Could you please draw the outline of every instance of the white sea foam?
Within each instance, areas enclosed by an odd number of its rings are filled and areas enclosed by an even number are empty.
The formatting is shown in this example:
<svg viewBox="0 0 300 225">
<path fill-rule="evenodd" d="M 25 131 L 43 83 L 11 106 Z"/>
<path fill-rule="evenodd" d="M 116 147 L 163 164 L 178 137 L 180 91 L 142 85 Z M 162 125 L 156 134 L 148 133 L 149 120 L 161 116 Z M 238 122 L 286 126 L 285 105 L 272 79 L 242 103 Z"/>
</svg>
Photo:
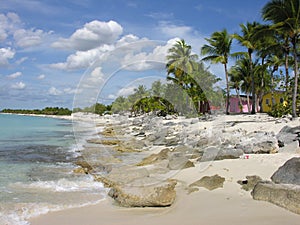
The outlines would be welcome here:
<svg viewBox="0 0 300 225">
<path fill-rule="evenodd" d="M 60 179 L 56 181 L 36 181 L 29 184 L 25 183 L 18 182 L 10 185 L 15 188 L 37 189 L 41 189 L 46 191 L 59 192 L 66 192 L 87 191 L 94 191 L 92 190 L 104 191 L 104 188 L 102 183 L 93 181 L 94 180 L 90 177 L 89 179 L 81 180 L 77 180 L 75 181 L 64 178 Z"/>
<path fill-rule="evenodd" d="M 62 205 L 58 205 L 43 203 L 24 203 L 16 204 L 13 209 L 8 210 L 4 210 L 4 212 L 1 208 L 0 215 L 0 224 L 3 225 L 29 225 L 31 224 L 27 221 L 31 218 L 35 217 L 52 212 L 59 211 L 71 208 L 76 208 L 83 207 L 89 205 L 94 205 L 102 201 L 105 198 L 99 199 L 87 203 L 79 204 Z"/>
</svg>

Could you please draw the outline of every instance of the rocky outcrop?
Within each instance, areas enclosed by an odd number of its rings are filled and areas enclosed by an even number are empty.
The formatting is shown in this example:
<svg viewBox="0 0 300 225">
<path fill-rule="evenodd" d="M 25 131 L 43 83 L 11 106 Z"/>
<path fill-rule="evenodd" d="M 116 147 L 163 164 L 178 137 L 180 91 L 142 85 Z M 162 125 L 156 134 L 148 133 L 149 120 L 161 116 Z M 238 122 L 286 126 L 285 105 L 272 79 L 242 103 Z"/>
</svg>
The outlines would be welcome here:
<svg viewBox="0 0 300 225">
<path fill-rule="evenodd" d="M 253 199 L 258 200 L 267 201 L 284 208 L 290 211 L 295 213 L 300 214 L 300 186 L 284 184 L 276 184 L 272 182 L 259 182 L 254 188 L 252 192 Z"/>
<path fill-rule="evenodd" d="M 117 185 L 110 189 L 108 195 L 114 199 L 120 206 L 129 207 L 166 207 L 172 205 L 175 199 L 176 195 L 175 186 L 177 181 L 172 180 L 163 182 L 155 183 L 152 185 L 147 185 L 148 183 L 152 183 L 152 181 L 148 181 L 144 178 L 145 179 L 136 180 L 134 184 L 138 184 L 137 186 Z M 139 186 L 142 182 L 145 186 Z"/>
<path fill-rule="evenodd" d="M 252 192 L 253 199 L 267 201 L 287 209 L 295 213 L 300 214 L 300 157 L 296 157 L 289 160 L 274 173 L 271 178 L 273 182 L 267 181 L 257 183 Z"/>
<path fill-rule="evenodd" d="M 171 151 L 167 148 L 164 149 L 160 151 L 160 152 L 156 154 L 152 154 L 149 156 L 145 158 L 139 163 L 138 162 L 137 166 L 143 166 L 153 164 L 162 160 L 164 160 L 168 158 L 168 153 Z"/>
<path fill-rule="evenodd" d="M 271 180 L 275 183 L 289 184 L 300 185 L 300 157 L 295 157 L 289 160 L 282 166 L 272 175 Z"/>
<path fill-rule="evenodd" d="M 218 188 L 222 188 L 225 180 L 226 179 L 222 177 L 216 174 L 217 175 L 211 176 L 205 176 L 201 178 L 201 179 L 189 185 L 189 188 L 199 187 L 203 187 L 209 190 L 213 190 Z"/>
<path fill-rule="evenodd" d="M 299 147 L 300 135 L 300 126 L 292 127 L 288 126 L 284 126 L 276 136 L 278 140 L 281 144 L 282 147 L 296 141 L 297 142 Z"/>
</svg>

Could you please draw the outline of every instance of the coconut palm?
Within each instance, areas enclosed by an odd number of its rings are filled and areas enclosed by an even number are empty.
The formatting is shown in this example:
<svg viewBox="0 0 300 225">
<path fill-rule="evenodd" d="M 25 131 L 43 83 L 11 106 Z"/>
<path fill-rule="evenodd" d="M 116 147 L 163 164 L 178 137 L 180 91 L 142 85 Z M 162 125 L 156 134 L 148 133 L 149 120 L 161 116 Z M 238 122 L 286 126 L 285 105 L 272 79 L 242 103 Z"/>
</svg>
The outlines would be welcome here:
<svg viewBox="0 0 300 225">
<path fill-rule="evenodd" d="M 292 51 L 294 60 L 294 84 L 292 100 L 292 116 L 297 118 L 296 105 L 297 98 L 298 80 L 298 72 L 299 74 L 298 67 L 298 47 L 300 32 L 300 0 L 272 0 L 263 7 L 262 12 L 263 19 L 267 21 L 271 21 L 273 24 L 273 28 L 282 33 L 288 34 L 288 39 L 292 47 Z"/>
<path fill-rule="evenodd" d="M 226 82 L 226 114 L 229 114 L 229 97 L 230 93 L 229 82 L 227 65 L 228 63 L 228 58 L 229 58 L 231 54 L 230 53 L 232 43 L 232 39 L 231 35 L 229 35 L 226 29 L 222 30 L 223 31 L 213 33 L 210 38 L 206 38 L 206 40 L 209 44 L 204 45 L 201 49 L 201 54 L 204 55 L 209 55 L 205 57 L 201 60 L 207 61 L 211 61 L 213 63 L 220 63 L 224 65 L 225 74 Z"/>
<path fill-rule="evenodd" d="M 260 24 L 256 22 L 251 23 L 247 22 L 246 25 L 242 24 L 240 25 L 242 33 L 242 35 L 236 34 L 233 35 L 234 38 L 238 40 L 239 43 L 243 46 L 247 48 L 248 57 L 249 63 L 249 71 L 251 79 L 251 83 L 252 101 L 252 105 L 251 114 L 255 114 L 256 112 L 255 105 L 256 107 L 255 82 L 253 70 L 252 54 L 257 47 L 259 39 L 256 35 L 257 30 L 260 28 Z"/>
<path fill-rule="evenodd" d="M 168 77 L 168 79 L 172 80 L 177 83 L 184 87 L 185 83 L 186 75 L 190 73 L 194 70 L 195 62 L 194 64 L 195 60 L 199 57 L 195 54 L 192 54 L 190 45 L 186 44 L 186 43 L 183 39 L 181 40 L 176 42 L 173 47 L 168 50 L 167 60 L 168 60 L 166 66 Z M 175 77 L 168 76 L 171 74 L 175 75 L 173 76 Z"/>
</svg>

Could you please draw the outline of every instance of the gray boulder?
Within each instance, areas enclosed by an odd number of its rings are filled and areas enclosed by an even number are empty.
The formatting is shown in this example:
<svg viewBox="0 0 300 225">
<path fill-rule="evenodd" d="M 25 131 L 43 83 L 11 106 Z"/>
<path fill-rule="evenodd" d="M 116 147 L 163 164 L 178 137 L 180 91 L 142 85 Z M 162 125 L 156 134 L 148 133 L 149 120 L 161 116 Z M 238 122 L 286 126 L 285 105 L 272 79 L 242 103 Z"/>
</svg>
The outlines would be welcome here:
<svg viewBox="0 0 300 225">
<path fill-rule="evenodd" d="M 295 213 L 300 214 L 300 186 L 296 185 L 278 184 L 274 184 L 276 183 L 265 181 L 267 182 L 259 182 L 254 188 L 252 192 L 253 199 L 258 200 L 266 201 L 272 203 L 276 205 L 284 208 L 290 211 Z"/>
<path fill-rule="evenodd" d="M 129 207 L 166 207 L 172 205 L 175 199 L 176 195 L 175 186 L 177 182 L 173 180 L 162 182 L 157 182 L 152 185 L 147 185 L 148 181 L 144 179 L 140 180 L 136 180 L 138 185 L 131 186 L 117 185 L 110 189 L 108 195 L 114 199 L 120 206 Z M 154 183 L 151 180 L 150 183 Z M 143 186 L 139 184 L 145 184 Z M 150 179 L 152 178 L 147 178 Z"/>
<path fill-rule="evenodd" d="M 276 136 L 279 142 L 283 144 L 284 145 L 289 144 L 295 141 L 298 141 L 300 138 L 299 133 L 300 135 L 300 126 L 293 127 L 285 126 L 284 126 Z M 299 144 L 298 145 L 299 147 Z"/>
<path fill-rule="evenodd" d="M 300 157 L 295 157 L 289 160 L 282 166 L 272 175 L 271 180 L 275 183 L 292 184 L 296 185 L 300 185 Z"/>
<path fill-rule="evenodd" d="M 202 157 L 201 157 L 197 160 L 202 162 L 216 160 L 231 159 L 235 159 L 240 157 L 244 152 L 240 149 L 231 148 L 227 148 L 217 147 L 212 146 L 207 148 L 204 150 Z"/>
</svg>

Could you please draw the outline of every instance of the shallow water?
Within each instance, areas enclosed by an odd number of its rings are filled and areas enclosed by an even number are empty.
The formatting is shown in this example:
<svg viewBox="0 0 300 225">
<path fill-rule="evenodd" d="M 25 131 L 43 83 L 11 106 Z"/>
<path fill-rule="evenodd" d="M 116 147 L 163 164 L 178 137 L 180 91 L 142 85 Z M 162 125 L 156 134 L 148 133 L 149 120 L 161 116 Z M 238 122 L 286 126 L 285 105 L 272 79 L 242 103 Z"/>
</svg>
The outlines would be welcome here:
<svg viewBox="0 0 300 225">
<path fill-rule="evenodd" d="M 101 183 L 95 182 L 91 176 L 71 173 L 75 167 L 74 162 L 79 153 L 77 144 L 74 138 L 71 121 L 40 117 L 35 117 L 15 115 L 5 115 L 1 114 L 0 117 L 0 217 L 0 225 L 11 225 L 28 224 L 27 219 L 51 211 L 97 203 L 104 198 L 106 192 Z"/>
</svg>

